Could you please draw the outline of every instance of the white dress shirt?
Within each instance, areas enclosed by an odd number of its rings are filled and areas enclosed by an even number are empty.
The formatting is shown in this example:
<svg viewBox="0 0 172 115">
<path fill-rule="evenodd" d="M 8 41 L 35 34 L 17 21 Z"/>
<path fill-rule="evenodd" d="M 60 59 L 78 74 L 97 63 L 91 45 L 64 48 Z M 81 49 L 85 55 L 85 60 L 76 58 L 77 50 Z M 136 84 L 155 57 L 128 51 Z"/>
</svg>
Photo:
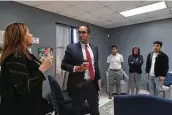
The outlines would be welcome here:
<svg viewBox="0 0 172 115">
<path fill-rule="evenodd" d="M 107 63 L 111 64 L 109 65 L 109 69 L 118 70 L 122 69 L 122 65 L 121 65 L 123 61 L 124 63 L 123 56 L 121 54 L 117 53 L 116 56 L 111 54 L 112 55 L 109 55 L 107 59 Z"/>
<path fill-rule="evenodd" d="M 91 57 L 93 68 L 94 73 L 95 72 L 94 61 L 94 55 L 92 50 L 89 44 L 87 44 L 88 51 L 89 51 Z M 86 54 L 85 46 L 86 44 L 80 43 L 81 45 L 82 52 L 84 60 L 88 60 Z M 85 73 L 84 79 L 88 79 L 86 80 L 90 79 L 89 69 L 88 68 L 85 72 Z M 75 66 L 74 68 L 74 73 L 75 71 Z"/>
</svg>

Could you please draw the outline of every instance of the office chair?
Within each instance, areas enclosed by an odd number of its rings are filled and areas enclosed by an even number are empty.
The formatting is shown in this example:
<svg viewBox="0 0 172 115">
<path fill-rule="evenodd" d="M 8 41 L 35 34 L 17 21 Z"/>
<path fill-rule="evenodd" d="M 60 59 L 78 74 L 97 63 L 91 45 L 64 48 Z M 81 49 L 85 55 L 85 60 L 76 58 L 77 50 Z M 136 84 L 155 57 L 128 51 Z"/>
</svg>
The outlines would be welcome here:
<svg viewBox="0 0 172 115">
<path fill-rule="evenodd" d="M 50 86 L 51 92 L 51 96 L 53 104 L 55 108 L 57 114 L 60 115 L 75 115 L 75 112 L 73 108 L 72 107 L 72 100 L 69 96 L 65 96 L 63 95 L 68 93 L 64 92 L 66 93 L 62 92 L 62 91 L 59 84 L 58 83 L 55 78 L 55 77 L 49 75 L 48 78 Z M 90 108 L 87 102 L 86 101 L 83 105 L 82 109 L 81 114 L 89 114 L 90 112 Z"/>
</svg>

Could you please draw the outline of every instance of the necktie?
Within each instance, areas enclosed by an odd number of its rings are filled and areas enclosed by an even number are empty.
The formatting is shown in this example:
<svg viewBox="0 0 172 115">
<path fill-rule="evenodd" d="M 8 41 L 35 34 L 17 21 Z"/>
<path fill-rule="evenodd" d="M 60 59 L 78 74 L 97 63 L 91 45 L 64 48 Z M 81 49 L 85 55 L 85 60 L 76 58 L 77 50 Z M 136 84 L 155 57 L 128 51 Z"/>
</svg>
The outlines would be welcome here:
<svg viewBox="0 0 172 115">
<path fill-rule="evenodd" d="M 88 45 L 85 45 L 85 49 L 87 58 L 89 63 L 89 69 L 90 79 L 93 80 L 94 80 L 94 75 L 95 77 L 94 73 L 93 66 L 90 54 L 88 50 Z"/>
</svg>

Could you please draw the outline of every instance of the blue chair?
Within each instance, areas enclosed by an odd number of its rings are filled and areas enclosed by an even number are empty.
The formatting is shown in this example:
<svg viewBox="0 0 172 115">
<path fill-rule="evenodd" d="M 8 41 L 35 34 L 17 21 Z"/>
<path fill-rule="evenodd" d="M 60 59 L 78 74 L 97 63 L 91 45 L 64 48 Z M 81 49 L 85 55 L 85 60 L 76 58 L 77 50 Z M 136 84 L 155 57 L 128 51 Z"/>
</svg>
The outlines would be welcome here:
<svg viewBox="0 0 172 115">
<path fill-rule="evenodd" d="M 171 84 L 172 86 L 172 73 L 167 73 L 167 74 L 163 83 L 163 85 L 168 86 L 168 88 Z"/>
<path fill-rule="evenodd" d="M 165 98 L 156 97 L 148 95 L 126 95 L 124 96 L 115 96 L 114 99 L 114 114 L 117 115 L 172 115 L 171 108 L 172 110 L 172 100 L 164 99 Z"/>
<path fill-rule="evenodd" d="M 67 94 L 67 92 L 62 92 L 62 91 L 59 84 L 58 83 L 55 78 L 55 77 L 49 75 L 48 78 L 50 86 L 51 92 L 51 98 L 53 99 L 51 99 L 54 106 L 57 114 L 60 115 L 75 115 L 75 112 L 72 107 L 72 100 Z M 89 103 L 84 103 L 82 109 L 81 114 L 89 114 L 90 112 L 90 108 L 88 104 Z"/>
</svg>

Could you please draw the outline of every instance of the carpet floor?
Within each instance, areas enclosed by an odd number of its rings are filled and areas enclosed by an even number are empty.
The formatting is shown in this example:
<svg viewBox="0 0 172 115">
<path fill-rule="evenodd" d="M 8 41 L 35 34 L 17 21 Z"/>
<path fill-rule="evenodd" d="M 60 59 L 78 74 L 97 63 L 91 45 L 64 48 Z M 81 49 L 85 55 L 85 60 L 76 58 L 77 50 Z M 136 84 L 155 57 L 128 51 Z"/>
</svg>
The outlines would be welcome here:
<svg viewBox="0 0 172 115">
<path fill-rule="evenodd" d="M 99 108 L 100 115 L 114 115 L 114 109 L 113 104 L 113 100 L 110 101 Z"/>
</svg>

